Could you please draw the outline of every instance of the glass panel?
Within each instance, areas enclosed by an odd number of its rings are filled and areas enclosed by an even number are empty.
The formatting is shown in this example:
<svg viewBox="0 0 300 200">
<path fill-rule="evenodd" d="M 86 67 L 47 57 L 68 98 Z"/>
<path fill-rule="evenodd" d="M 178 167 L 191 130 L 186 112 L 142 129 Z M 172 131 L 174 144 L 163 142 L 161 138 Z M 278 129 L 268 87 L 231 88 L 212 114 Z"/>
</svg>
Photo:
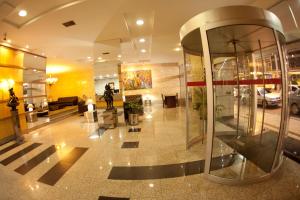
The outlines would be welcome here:
<svg viewBox="0 0 300 200">
<path fill-rule="evenodd" d="M 206 118 L 206 107 L 207 109 L 206 100 L 206 93 L 204 69 L 202 56 L 193 55 L 186 53 L 185 56 L 186 64 L 187 86 L 188 84 L 187 91 L 188 100 L 187 105 L 188 105 L 187 109 L 188 119 L 188 143 L 191 144 L 201 140 L 203 142 L 205 130 Z"/>
<path fill-rule="evenodd" d="M 282 54 L 283 62 L 287 65 L 283 66 L 282 67 L 282 71 L 284 71 L 287 73 L 288 73 L 289 69 L 288 68 L 287 55 L 286 50 L 285 39 L 284 35 L 277 31 L 276 32 L 280 48 Z M 290 103 L 289 94 L 290 93 L 289 90 L 293 88 L 288 87 L 286 90 L 288 90 L 284 93 L 282 93 L 282 98 L 288 99 L 284 105 L 282 101 L 282 111 L 286 110 L 287 114 Z M 280 163 L 283 159 L 283 150 L 281 149 L 275 163 L 274 168 L 278 167 Z M 286 131 L 284 132 L 286 133 L 285 137 L 287 137 L 287 135 L 289 128 L 289 118 L 286 114 L 282 120 L 286 122 L 285 125 L 287 126 L 283 127 Z M 289 81 L 288 80 L 288 74 L 285 74 L 286 75 L 282 78 L 286 85 L 287 86 Z M 277 113 L 278 116 L 283 114 L 285 113 Z M 279 64 L 278 66 L 280 66 Z M 279 63 L 279 60 L 278 61 Z M 288 69 L 285 69 L 286 68 Z"/>
<path fill-rule="evenodd" d="M 281 70 L 276 42 L 273 30 L 269 28 L 253 25 L 234 25 L 212 29 L 207 32 L 212 65 L 214 105 L 214 131 L 212 161 L 210 173 L 224 178 L 241 179 L 257 177 L 270 172 L 273 166 L 278 138 L 279 128 L 281 117 L 271 113 L 281 113 Z"/>
<path fill-rule="evenodd" d="M 189 34 L 182 42 L 184 50 L 185 56 L 185 64 L 187 88 L 186 92 L 187 98 L 187 103 L 186 101 L 187 109 L 187 141 L 189 146 L 198 142 L 203 141 L 205 134 L 206 130 L 206 119 L 207 113 L 206 94 L 205 71 L 203 57 L 203 52 L 202 48 L 200 30 L 196 29 Z"/>
</svg>

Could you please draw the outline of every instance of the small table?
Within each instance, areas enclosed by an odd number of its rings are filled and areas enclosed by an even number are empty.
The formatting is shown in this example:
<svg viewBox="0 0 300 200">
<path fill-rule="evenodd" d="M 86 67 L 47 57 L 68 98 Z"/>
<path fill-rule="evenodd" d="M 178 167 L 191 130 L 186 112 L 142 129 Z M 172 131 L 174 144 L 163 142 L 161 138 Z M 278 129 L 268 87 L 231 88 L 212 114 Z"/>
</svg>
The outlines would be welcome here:
<svg viewBox="0 0 300 200">
<path fill-rule="evenodd" d="M 104 111 L 102 115 L 101 116 L 103 117 L 104 127 L 110 128 L 114 128 L 118 126 L 118 116 L 122 115 L 123 112 L 118 112 L 116 108 L 113 110 L 108 110 Z"/>
<path fill-rule="evenodd" d="M 47 116 L 49 111 L 48 110 L 44 110 L 42 111 L 37 111 L 37 116 L 40 117 Z"/>
<path fill-rule="evenodd" d="M 26 112 L 26 121 L 30 123 L 32 123 L 38 121 L 37 114 L 37 112 L 35 111 L 29 111 L 31 112 Z"/>
<path fill-rule="evenodd" d="M 98 122 L 97 110 L 96 112 L 96 110 L 92 112 L 87 111 L 83 113 L 85 114 L 84 115 L 88 123 L 91 123 Z"/>
<path fill-rule="evenodd" d="M 168 95 L 164 96 L 165 100 L 165 104 L 167 108 L 175 108 L 176 106 L 176 95 Z"/>
</svg>

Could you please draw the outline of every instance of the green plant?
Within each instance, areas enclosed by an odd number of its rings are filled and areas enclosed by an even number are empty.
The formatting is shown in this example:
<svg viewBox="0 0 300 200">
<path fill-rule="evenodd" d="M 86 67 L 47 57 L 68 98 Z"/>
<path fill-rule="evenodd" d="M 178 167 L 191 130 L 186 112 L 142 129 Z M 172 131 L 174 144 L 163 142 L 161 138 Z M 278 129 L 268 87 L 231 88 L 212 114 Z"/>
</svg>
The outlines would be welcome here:
<svg viewBox="0 0 300 200">
<path fill-rule="evenodd" d="M 142 105 L 141 105 L 137 102 L 129 102 L 125 104 L 125 109 L 128 110 L 128 113 L 136 114 L 142 109 Z"/>
</svg>

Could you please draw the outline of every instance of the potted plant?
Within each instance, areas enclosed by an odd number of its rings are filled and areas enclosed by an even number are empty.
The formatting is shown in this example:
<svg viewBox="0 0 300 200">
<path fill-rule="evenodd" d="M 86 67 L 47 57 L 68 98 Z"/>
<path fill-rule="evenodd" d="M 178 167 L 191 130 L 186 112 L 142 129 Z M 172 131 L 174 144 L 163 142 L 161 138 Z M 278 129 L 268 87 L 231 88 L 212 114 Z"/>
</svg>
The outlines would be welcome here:
<svg viewBox="0 0 300 200">
<path fill-rule="evenodd" d="M 137 102 L 128 102 L 127 104 L 126 102 L 125 108 L 128 113 L 128 123 L 131 125 L 136 125 L 138 124 L 139 112 L 141 110 L 142 106 Z"/>
</svg>

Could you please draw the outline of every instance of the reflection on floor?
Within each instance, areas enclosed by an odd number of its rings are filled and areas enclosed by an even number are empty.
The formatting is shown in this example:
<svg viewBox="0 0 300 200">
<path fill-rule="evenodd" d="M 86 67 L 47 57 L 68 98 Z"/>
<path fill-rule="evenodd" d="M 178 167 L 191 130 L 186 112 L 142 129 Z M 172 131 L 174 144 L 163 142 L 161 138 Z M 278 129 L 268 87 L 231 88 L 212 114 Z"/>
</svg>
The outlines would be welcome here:
<svg viewBox="0 0 300 200">
<path fill-rule="evenodd" d="M 48 117 L 38 117 L 38 121 L 34 122 L 28 123 L 27 124 L 28 129 L 30 130 L 37 127 L 41 127 L 41 125 L 44 125 L 50 122 L 50 118 Z"/>
<path fill-rule="evenodd" d="M 129 133 L 129 127 L 125 126 L 123 116 L 119 117 L 120 126 L 114 129 L 100 130 L 97 123 L 86 123 L 84 117 L 74 116 L 31 132 L 26 137 L 26 142 L 20 145 L 10 143 L 0 146 L 0 162 L 10 157 L 14 159 L 5 166 L 0 164 L 1 199 L 44 200 L 62 199 L 67 200 L 81 199 L 86 200 L 109 199 L 118 199 L 122 198 L 126 199 L 145 200 L 155 199 L 160 200 L 170 199 L 191 200 L 245 199 L 249 200 L 272 199 L 300 200 L 300 168 L 298 164 L 288 158 L 279 173 L 269 180 L 261 183 L 243 186 L 231 186 L 216 184 L 205 179 L 203 173 L 197 173 L 202 164 L 205 157 L 205 144 L 197 143 L 190 149 L 186 151 L 185 136 L 185 111 L 181 108 L 163 109 L 161 105 L 157 106 L 153 105 L 137 128 L 141 128 L 141 132 Z M 178 163 L 185 163 L 184 169 L 189 169 L 187 177 L 184 173 L 181 177 L 163 178 L 170 172 L 166 170 L 159 170 L 153 176 L 161 172 L 161 178 L 157 179 L 122 180 L 108 179 L 116 167 L 131 169 L 135 168 L 146 169 L 142 167 L 169 166 L 174 165 L 178 168 Z M 236 167 L 240 168 L 239 156 L 235 153 L 227 166 L 225 161 L 222 169 L 222 163 L 219 159 L 213 167 L 213 172 L 223 174 L 228 169 L 235 172 Z M 213 153 L 213 157 L 231 155 L 233 149 L 217 137 L 214 142 L 217 151 Z M 20 157 L 18 152 L 35 143 L 39 143 L 40 145 Z M 138 148 L 120 148 L 124 142 L 139 142 Z M 125 173 L 126 177 L 134 175 Z M 180 168 L 180 172 L 187 171 Z M 56 175 L 50 177 L 49 173 Z M 48 181 L 49 185 L 42 183 Z M 191 166 L 190 163 L 197 163 Z M 253 163 L 253 168 L 257 168 Z"/>
</svg>

